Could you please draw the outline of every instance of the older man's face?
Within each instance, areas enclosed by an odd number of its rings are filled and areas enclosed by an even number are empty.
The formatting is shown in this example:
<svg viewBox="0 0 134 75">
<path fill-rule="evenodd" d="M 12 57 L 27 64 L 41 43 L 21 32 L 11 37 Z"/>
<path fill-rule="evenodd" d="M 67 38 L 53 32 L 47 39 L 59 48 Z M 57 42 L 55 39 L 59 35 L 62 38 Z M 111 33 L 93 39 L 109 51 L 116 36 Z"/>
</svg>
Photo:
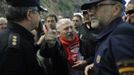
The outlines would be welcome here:
<svg viewBox="0 0 134 75">
<path fill-rule="evenodd" d="M 90 8 L 88 11 L 90 10 L 91 13 L 91 11 L 95 13 L 94 15 L 96 16 L 99 21 L 100 25 L 105 25 L 109 24 L 109 23 L 111 20 L 113 12 L 112 11 L 112 6 L 115 5 L 108 0 L 104 1 L 103 1 L 99 3 L 92 7 L 92 11 Z"/>
<path fill-rule="evenodd" d="M 59 30 L 60 30 L 60 35 L 64 37 L 65 39 L 69 40 L 73 40 L 74 36 L 75 29 L 73 23 L 67 23 L 69 24 L 65 24 L 61 26 Z"/>
</svg>

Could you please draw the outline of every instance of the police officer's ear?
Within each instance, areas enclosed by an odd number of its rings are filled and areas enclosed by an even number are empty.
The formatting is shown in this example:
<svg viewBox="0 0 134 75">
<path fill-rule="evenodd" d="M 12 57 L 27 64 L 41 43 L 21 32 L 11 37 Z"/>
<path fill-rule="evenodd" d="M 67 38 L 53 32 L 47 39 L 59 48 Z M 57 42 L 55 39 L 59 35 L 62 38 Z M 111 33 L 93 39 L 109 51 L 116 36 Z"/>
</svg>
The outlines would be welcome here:
<svg viewBox="0 0 134 75">
<path fill-rule="evenodd" d="M 116 3 L 118 4 L 113 5 L 113 13 L 112 11 L 114 17 L 115 16 L 116 16 L 121 14 L 122 6 L 120 3 Z"/>
<path fill-rule="evenodd" d="M 32 16 L 34 15 L 32 11 L 32 10 L 29 9 L 26 14 L 28 20 L 32 20 Z"/>
</svg>

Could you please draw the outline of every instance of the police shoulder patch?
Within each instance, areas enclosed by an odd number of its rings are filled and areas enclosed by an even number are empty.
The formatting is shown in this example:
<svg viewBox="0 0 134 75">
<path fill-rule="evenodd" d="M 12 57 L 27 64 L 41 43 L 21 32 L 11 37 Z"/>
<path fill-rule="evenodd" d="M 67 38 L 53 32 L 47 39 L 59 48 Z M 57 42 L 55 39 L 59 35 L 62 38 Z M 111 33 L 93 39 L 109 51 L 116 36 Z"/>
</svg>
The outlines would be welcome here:
<svg viewBox="0 0 134 75">
<path fill-rule="evenodd" d="M 19 46 L 20 41 L 20 37 L 19 34 L 15 33 L 11 33 L 9 36 L 8 45 L 8 47 L 14 48 L 18 48 Z"/>
</svg>

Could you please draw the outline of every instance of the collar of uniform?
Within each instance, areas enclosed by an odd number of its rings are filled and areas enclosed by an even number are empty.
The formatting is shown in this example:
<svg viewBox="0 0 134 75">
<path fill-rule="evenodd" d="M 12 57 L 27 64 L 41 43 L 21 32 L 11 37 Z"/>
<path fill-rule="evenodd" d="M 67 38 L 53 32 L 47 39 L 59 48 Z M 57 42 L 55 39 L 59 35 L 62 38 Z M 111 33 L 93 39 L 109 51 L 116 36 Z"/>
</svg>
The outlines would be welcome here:
<svg viewBox="0 0 134 75">
<path fill-rule="evenodd" d="M 7 28 L 8 28 L 12 30 L 17 33 L 18 33 L 23 36 L 25 37 L 30 41 L 34 42 L 34 35 L 29 31 L 20 25 L 16 23 L 10 22 L 7 24 Z"/>
<path fill-rule="evenodd" d="M 108 36 L 108 34 L 110 34 L 119 24 L 123 22 L 122 18 L 120 17 L 117 18 L 110 23 L 108 27 L 107 27 L 102 31 L 100 33 L 97 38 L 97 40 L 100 40 Z"/>
</svg>

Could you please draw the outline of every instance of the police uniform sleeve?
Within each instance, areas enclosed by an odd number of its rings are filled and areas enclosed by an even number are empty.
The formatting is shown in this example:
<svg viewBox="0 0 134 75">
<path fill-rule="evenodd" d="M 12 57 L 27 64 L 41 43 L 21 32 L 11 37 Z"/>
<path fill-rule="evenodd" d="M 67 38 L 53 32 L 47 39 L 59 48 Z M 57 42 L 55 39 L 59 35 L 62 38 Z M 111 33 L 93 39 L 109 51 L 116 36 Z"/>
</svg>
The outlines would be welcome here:
<svg viewBox="0 0 134 75">
<path fill-rule="evenodd" d="M 127 35 L 117 35 L 111 38 L 111 49 L 113 53 L 113 56 L 115 60 L 116 65 L 118 69 L 119 74 L 122 75 L 134 75 L 134 47 L 133 49 L 134 45 L 134 36 L 133 35 L 129 35 L 125 34 Z"/>
<path fill-rule="evenodd" d="M 1 69 L 3 70 L 1 70 L 3 75 L 26 75 L 25 69 L 23 63 L 24 63 L 23 60 L 22 54 L 23 55 L 21 48 L 20 50 L 20 44 L 19 46 L 20 42 L 20 36 L 17 34 L 13 33 L 9 35 L 8 45 L 5 51 L 5 53 L 3 57 L 3 60 L 1 64 Z"/>
</svg>

